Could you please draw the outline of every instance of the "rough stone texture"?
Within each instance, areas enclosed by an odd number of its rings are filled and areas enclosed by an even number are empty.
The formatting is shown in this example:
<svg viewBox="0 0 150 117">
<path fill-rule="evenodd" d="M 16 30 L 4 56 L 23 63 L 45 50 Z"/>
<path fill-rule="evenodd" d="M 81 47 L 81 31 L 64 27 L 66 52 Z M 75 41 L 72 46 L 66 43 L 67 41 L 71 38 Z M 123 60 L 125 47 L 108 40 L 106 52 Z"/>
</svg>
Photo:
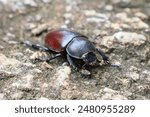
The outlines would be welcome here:
<svg viewBox="0 0 150 117">
<path fill-rule="evenodd" d="M 125 44 L 123 45 L 128 44 L 132 44 L 136 46 L 137 44 L 138 46 L 144 44 L 146 40 L 146 37 L 143 35 L 131 32 L 117 32 L 119 33 L 115 33 L 113 36 L 116 42 L 120 43 L 121 44 Z"/>
<path fill-rule="evenodd" d="M 104 99 L 146 99 L 150 99 L 150 19 L 150 5 L 149 1 L 141 0 L 107 0 L 103 1 L 97 0 L 41 0 L 0 0 L 0 76 L 0 99 L 35 99 L 39 100 L 60 99 L 97 99 L 95 100 Z M 109 56 L 111 66 L 93 67 L 89 71 L 83 70 L 79 71 L 75 71 L 70 67 L 65 58 L 60 58 L 53 60 L 50 63 L 37 61 L 38 57 L 43 59 L 49 56 L 53 56 L 53 54 L 44 52 L 27 47 L 19 43 L 21 40 L 26 40 L 43 45 L 43 39 L 45 35 L 49 30 L 58 28 L 68 28 L 88 36 L 90 41 L 92 41 L 95 47 L 100 48 Z"/>
</svg>

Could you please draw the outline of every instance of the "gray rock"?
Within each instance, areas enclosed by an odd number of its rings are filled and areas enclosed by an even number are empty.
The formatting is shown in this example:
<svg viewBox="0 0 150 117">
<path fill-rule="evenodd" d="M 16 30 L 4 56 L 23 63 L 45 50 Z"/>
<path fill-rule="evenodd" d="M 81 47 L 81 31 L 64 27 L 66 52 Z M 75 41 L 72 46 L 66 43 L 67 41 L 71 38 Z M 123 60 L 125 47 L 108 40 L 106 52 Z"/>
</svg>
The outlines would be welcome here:
<svg viewBox="0 0 150 117">
<path fill-rule="evenodd" d="M 91 18 L 87 18 L 87 22 L 95 22 L 96 23 L 105 22 L 106 20 L 102 18 L 92 17 Z"/>
<path fill-rule="evenodd" d="M 26 5 L 32 6 L 33 7 L 37 7 L 37 2 L 36 4 L 35 0 L 25 0 L 22 2 Z"/>
<path fill-rule="evenodd" d="M 142 21 L 139 17 L 142 17 L 143 18 L 145 16 L 139 16 L 142 15 L 140 14 L 141 15 L 137 14 L 136 16 L 131 17 L 130 18 L 126 12 L 123 12 L 116 14 L 116 19 L 117 17 L 120 21 L 121 19 L 121 23 L 117 25 L 120 25 L 121 28 L 121 26 L 125 28 L 128 27 L 126 28 L 139 29 L 145 29 L 149 28 L 149 25 Z M 138 17 L 137 15 L 139 15 Z M 125 26 L 127 27 L 124 27 Z"/>
<path fill-rule="evenodd" d="M 143 20 L 148 19 L 148 16 L 145 14 L 141 12 L 137 12 L 134 14 L 137 18 L 138 17 Z"/>
<path fill-rule="evenodd" d="M 124 46 L 130 44 L 134 45 L 135 46 L 139 46 L 145 43 L 147 39 L 146 38 L 144 35 L 135 33 L 133 32 L 125 32 L 119 31 L 121 32 L 118 32 L 111 36 L 106 36 L 102 38 L 104 39 L 98 41 L 100 41 L 99 43 L 104 46 L 108 48 L 110 48 L 114 47 L 115 43 L 116 44 L 120 46 L 122 45 Z"/>
<path fill-rule="evenodd" d="M 27 23 L 25 27 L 27 28 L 25 29 L 31 31 L 32 29 L 36 28 L 36 24 L 31 23 Z"/>
<path fill-rule="evenodd" d="M 73 15 L 70 13 L 66 13 L 62 16 L 66 19 L 73 19 Z"/>
<path fill-rule="evenodd" d="M 7 5 L 14 11 L 20 10 L 24 10 L 25 8 L 23 4 L 23 1 L 15 0 L 0 0 L 0 2 L 1 2 L 6 5 Z"/>
<path fill-rule="evenodd" d="M 0 43 L 3 49 L 0 49 L 0 99 L 54 99 L 52 100 L 61 99 L 98 99 L 150 99 L 150 86 L 149 88 L 150 80 L 150 59 L 150 39 L 149 18 L 150 14 L 149 9 L 149 4 L 147 4 L 146 0 L 131 1 L 127 0 L 110 0 L 109 2 L 97 0 L 92 1 L 80 0 L 37 0 L 0 0 L 0 28 L 0 36 L 1 34 Z M 38 62 L 34 60 L 37 58 L 43 58 L 53 55 L 50 53 L 37 51 L 14 42 L 19 42 L 16 40 L 28 39 L 34 43 L 41 43 L 48 30 L 62 28 L 69 28 L 89 37 L 89 40 L 93 41 L 94 46 L 103 50 L 110 59 L 110 65 L 95 67 L 89 67 L 88 71 L 83 70 L 75 71 L 70 68 L 64 56 L 49 62 Z M 101 35 L 94 39 L 94 35 Z M 121 6 L 113 7 L 120 4 Z M 101 61 L 101 56 L 98 57 Z M 127 7 L 125 8 L 119 8 L 121 7 Z M 114 67 L 115 65 L 120 67 Z M 83 72 L 83 76 L 80 72 Z"/>
<path fill-rule="evenodd" d="M 139 73 L 133 72 L 127 72 L 126 75 L 126 77 L 133 79 L 135 81 L 139 80 L 140 77 L 138 76 L 140 76 Z"/>
<path fill-rule="evenodd" d="M 45 3 L 51 3 L 53 1 L 51 0 L 41 0 Z"/>
<path fill-rule="evenodd" d="M 113 6 L 111 5 L 106 5 L 105 8 L 105 10 L 110 11 L 112 11 L 113 10 Z"/>
<path fill-rule="evenodd" d="M 0 93 L 0 100 L 5 100 L 4 95 L 3 93 Z"/>
<path fill-rule="evenodd" d="M 131 44 L 139 46 L 140 45 L 145 43 L 146 39 L 146 37 L 144 35 L 135 33 L 133 32 L 118 32 L 113 35 L 115 41 L 119 42 L 120 43 L 125 45 L 126 44 Z"/>
<path fill-rule="evenodd" d="M 4 48 L 1 44 L 0 46 L 0 50 L 4 49 Z"/>
<path fill-rule="evenodd" d="M 15 41 L 16 37 L 14 34 L 8 32 L 6 35 L 6 36 L 3 37 L 3 41 L 4 41 L 10 44 L 16 44 L 18 42 Z"/>
<path fill-rule="evenodd" d="M 31 33 L 33 34 L 31 35 L 38 35 L 43 32 L 47 30 L 48 30 L 49 26 L 47 23 L 43 24 L 38 25 L 38 27 L 37 27 L 33 29 L 32 29 Z"/>
<path fill-rule="evenodd" d="M 85 10 L 84 13 L 87 17 L 87 22 L 94 22 L 99 23 L 100 22 L 104 22 L 108 20 L 108 18 L 105 14 L 99 13 L 98 13 L 94 10 Z"/>
</svg>

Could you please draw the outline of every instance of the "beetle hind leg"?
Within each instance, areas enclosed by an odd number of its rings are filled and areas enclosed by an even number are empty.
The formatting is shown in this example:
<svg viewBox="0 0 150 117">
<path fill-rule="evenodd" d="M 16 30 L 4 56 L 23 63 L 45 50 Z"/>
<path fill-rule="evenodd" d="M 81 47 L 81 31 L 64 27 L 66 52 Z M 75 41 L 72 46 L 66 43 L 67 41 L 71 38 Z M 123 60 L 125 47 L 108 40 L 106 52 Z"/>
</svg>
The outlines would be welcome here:
<svg viewBox="0 0 150 117">
<path fill-rule="evenodd" d="M 49 48 L 42 46 L 38 44 L 32 44 L 31 42 L 27 41 L 21 41 L 21 44 L 23 44 L 29 47 L 31 47 L 38 50 L 46 51 L 50 51 Z"/>
</svg>

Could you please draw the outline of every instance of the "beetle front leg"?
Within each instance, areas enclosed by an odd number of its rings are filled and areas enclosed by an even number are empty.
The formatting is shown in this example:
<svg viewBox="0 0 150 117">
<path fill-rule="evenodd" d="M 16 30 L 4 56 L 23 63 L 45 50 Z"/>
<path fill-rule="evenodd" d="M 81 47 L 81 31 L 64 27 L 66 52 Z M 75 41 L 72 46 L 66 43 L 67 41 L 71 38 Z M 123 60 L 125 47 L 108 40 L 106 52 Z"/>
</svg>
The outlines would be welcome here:
<svg viewBox="0 0 150 117">
<path fill-rule="evenodd" d="M 50 49 L 46 47 L 42 46 L 38 44 L 32 44 L 31 42 L 27 41 L 21 41 L 21 44 L 23 44 L 29 47 L 31 47 L 38 50 L 46 51 L 50 51 Z"/>
<path fill-rule="evenodd" d="M 105 64 L 108 64 L 109 63 L 109 59 L 102 50 L 98 49 L 96 49 L 102 57 L 104 61 Z"/>
<path fill-rule="evenodd" d="M 72 66 L 74 70 L 75 70 L 79 69 L 77 67 L 70 56 L 67 54 L 67 59 L 70 65 L 71 66 Z"/>
</svg>

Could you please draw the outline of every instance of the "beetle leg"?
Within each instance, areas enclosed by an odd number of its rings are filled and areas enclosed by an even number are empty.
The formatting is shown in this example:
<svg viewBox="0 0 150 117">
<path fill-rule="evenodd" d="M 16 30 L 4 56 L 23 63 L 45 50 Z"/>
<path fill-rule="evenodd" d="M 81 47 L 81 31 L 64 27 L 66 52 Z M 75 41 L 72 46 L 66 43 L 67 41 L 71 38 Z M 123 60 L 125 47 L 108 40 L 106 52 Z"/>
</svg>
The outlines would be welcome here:
<svg viewBox="0 0 150 117">
<path fill-rule="evenodd" d="M 67 59 L 71 67 L 72 65 L 73 69 L 77 70 L 78 68 L 77 67 L 70 56 L 69 55 L 68 53 L 67 55 Z"/>
<path fill-rule="evenodd" d="M 96 49 L 102 57 L 104 61 L 105 64 L 108 64 L 109 63 L 109 59 L 102 50 L 98 49 Z"/>
<path fill-rule="evenodd" d="M 52 60 L 63 55 L 61 53 L 60 54 L 59 52 L 57 55 L 56 53 L 53 57 L 47 58 L 37 58 L 37 60 L 42 61 L 50 62 Z"/>
<path fill-rule="evenodd" d="M 32 47 L 32 48 L 44 51 L 50 51 L 49 48 L 47 48 L 38 44 L 33 44 L 28 41 L 21 41 L 21 44 L 23 44 L 27 46 Z"/>
</svg>

